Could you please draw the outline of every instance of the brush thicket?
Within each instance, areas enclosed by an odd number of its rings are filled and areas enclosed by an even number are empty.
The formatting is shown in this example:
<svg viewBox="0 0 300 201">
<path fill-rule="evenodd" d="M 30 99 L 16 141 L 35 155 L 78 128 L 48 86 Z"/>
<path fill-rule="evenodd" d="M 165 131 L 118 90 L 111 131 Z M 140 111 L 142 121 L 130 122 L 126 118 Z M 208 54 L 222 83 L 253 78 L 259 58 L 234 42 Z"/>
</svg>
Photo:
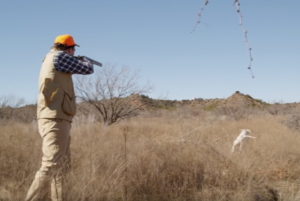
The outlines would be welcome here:
<svg viewBox="0 0 300 201">
<path fill-rule="evenodd" d="M 237 120 L 226 115 L 221 116 L 215 112 L 201 112 L 177 110 L 176 111 L 138 117 L 107 127 L 99 123 L 82 124 L 78 122 L 72 125 L 71 151 L 72 155 L 72 169 L 66 177 L 66 187 L 65 196 L 69 201 L 84 200 L 154 200 L 166 201 L 173 200 L 243 200 L 247 201 L 292 200 L 300 199 L 298 194 L 300 187 L 300 154 L 299 149 L 300 139 L 297 133 L 284 126 L 278 116 L 262 114 L 252 114 L 246 118 Z M 0 125 L 0 200 L 23 200 L 28 189 L 41 162 L 41 140 L 35 124 L 26 124 L 11 122 Z M 245 128 L 251 130 L 255 140 L 249 140 L 240 153 L 231 154 L 232 143 L 239 134 L 239 130 Z M 126 142 L 124 137 L 126 131 Z"/>
</svg>

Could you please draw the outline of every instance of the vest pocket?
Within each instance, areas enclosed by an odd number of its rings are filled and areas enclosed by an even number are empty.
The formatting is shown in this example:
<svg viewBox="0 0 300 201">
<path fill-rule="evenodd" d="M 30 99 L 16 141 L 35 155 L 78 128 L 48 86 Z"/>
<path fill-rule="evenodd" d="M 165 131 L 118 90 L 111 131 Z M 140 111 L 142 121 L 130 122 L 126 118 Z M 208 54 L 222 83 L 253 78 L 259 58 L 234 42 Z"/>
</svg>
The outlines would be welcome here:
<svg viewBox="0 0 300 201">
<path fill-rule="evenodd" d="M 59 88 L 57 84 L 53 83 L 52 79 L 46 78 L 44 84 L 44 86 L 42 92 L 44 96 L 45 104 L 46 107 L 49 107 L 54 100 L 58 98 L 57 97 L 59 93 Z"/>
<path fill-rule="evenodd" d="M 64 95 L 62 107 L 63 112 L 70 116 L 75 116 L 76 112 L 76 108 L 75 97 L 71 97 L 66 93 L 64 93 Z"/>
</svg>

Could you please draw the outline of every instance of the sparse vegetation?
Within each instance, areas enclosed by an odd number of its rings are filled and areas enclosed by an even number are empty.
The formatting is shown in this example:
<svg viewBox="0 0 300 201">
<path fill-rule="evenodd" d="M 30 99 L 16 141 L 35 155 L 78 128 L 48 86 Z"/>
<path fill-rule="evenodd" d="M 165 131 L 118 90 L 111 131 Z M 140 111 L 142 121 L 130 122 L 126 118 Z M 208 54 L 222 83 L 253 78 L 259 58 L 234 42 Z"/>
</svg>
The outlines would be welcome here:
<svg viewBox="0 0 300 201">
<path fill-rule="evenodd" d="M 140 100 L 144 107 L 144 109 L 174 109 L 176 101 L 169 100 L 157 99 L 153 99 L 148 96 L 144 95 L 140 95 Z"/>
<path fill-rule="evenodd" d="M 209 104 L 208 106 L 204 107 L 204 110 L 210 111 L 216 109 L 217 108 L 217 104 L 213 103 L 214 104 Z"/>
<path fill-rule="evenodd" d="M 253 99 L 250 95 L 246 94 L 245 96 L 251 99 Z"/>
<path fill-rule="evenodd" d="M 300 188 L 299 115 L 296 109 L 287 111 L 287 107 L 277 107 L 275 116 L 267 110 L 249 107 L 229 107 L 218 105 L 212 110 L 190 107 L 191 101 L 179 107 L 177 101 L 165 102 L 173 106 L 172 110 L 153 109 L 141 111 L 143 115 L 130 118 L 108 127 L 96 121 L 87 121 L 94 118 L 93 113 L 85 113 L 83 118 L 79 118 L 83 113 L 80 109 L 76 122 L 72 127 L 72 170 L 67 176 L 66 195 L 67 201 L 85 200 L 89 201 L 108 200 L 166 200 L 201 200 L 260 201 L 283 200 L 291 201 L 298 200 Z M 12 119 L 0 125 L 0 201 L 7 201 L 23 200 L 41 161 L 41 141 L 35 121 L 25 123 Z M 248 128 L 256 138 L 243 147 L 242 154 L 230 153 L 233 142 L 242 128 Z M 153 105 L 158 104 L 155 100 L 143 95 L 138 96 Z M 123 135 L 125 127 L 128 129 L 126 144 L 126 162 L 124 153 L 125 143 Z"/>
<path fill-rule="evenodd" d="M 23 105 L 24 105 L 24 100 L 20 98 L 16 98 L 16 97 L 12 95 L 9 95 L 5 96 L 1 96 L 0 99 L 0 119 L 4 119 L 8 120 L 12 118 L 14 113 L 17 108 Z"/>
</svg>

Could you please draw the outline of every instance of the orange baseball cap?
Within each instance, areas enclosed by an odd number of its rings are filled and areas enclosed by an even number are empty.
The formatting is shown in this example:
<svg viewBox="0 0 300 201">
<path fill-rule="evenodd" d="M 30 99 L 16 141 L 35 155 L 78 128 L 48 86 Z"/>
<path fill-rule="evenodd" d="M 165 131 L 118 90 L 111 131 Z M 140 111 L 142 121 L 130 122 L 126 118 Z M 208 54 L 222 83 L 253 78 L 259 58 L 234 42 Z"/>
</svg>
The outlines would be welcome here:
<svg viewBox="0 0 300 201">
<path fill-rule="evenodd" d="M 78 46 L 79 48 L 79 45 L 75 44 L 75 43 L 72 36 L 67 34 L 65 35 L 61 35 L 57 36 L 55 40 L 55 44 L 61 43 L 62 44 L 66 45 L 67 47 L 70 46 Z"/>
</svg>

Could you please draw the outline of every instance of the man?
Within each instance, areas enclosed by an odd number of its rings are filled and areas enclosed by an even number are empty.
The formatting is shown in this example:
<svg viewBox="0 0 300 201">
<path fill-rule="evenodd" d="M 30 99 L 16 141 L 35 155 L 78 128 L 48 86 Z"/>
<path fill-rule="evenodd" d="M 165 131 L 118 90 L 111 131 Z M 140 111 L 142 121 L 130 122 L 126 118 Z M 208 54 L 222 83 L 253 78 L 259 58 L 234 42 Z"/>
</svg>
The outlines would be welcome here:
<svg viewBox="0 0 300 201">
<path fill-rule="evenodd" d="M 70 152 L 69 148 L 70 140 L 70 132 L 72 119 L 76 112 L 76 108 L 75 97 L 72 78 L 72 74 L 92 74 L 94 71 L 93 64 L 87 61 L 79 60 L 74 56 L 75 46 L 79 46 L 74 41 L 72 36 L 68 35 L 60 35 L 55 39 L 55 43 L 50 52 L 44 58 L 41 69 L 39 79 L 39 90 L 37 111 L 37 115 L 39 132 L 43 140 L 43 144 L 42 148 L 43 154 L 41 168 L 37 172 L 25 199 L 26 201 L 41 200 L 50 188 L 51 182 L 51 199 L 57 201 L 63 200 L 63 183 L 64 175 L 70 166 Z"/>
</svg>

